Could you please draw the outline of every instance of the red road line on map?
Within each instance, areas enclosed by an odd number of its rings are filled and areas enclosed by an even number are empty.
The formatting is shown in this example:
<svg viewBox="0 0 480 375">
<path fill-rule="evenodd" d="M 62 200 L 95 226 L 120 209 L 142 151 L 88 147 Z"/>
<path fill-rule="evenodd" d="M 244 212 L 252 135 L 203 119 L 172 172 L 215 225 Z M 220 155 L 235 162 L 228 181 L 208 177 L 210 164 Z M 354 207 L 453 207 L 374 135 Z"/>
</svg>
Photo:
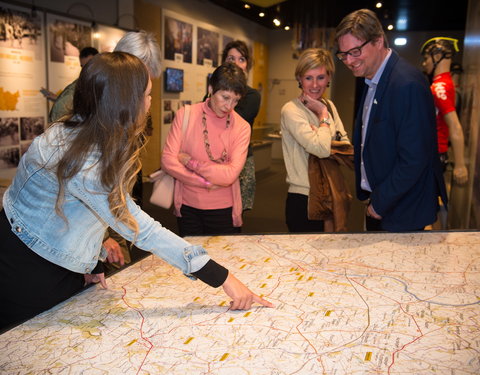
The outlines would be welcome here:
<svg viewBox="0 0 480 375">
<path fill-rule="evenodd" d="M 390 375 L 392 366 L 395 364 L 395 355 L 400 352 L 402 351 L 408 346 L 425 336 L 417 322 L 415 318 L 412 314 L 407 313 L 403 307 L 401 302 L 397 301 L 394 299 L 387 296 L 383 296 L 385 297 L 396 303 L 403 312 L 405 314 L 409 316 L 414 322 L 417 328 L 417 330 L 421 334 L 414 339 L 409 342 L 405 343 L 401 348 L 397 350 L 392 353 L 392 361 L 388 368 L 388 375 L 389 373 Z M 372 292 L 376 293 L 374 290 L 370 289 L 359 283 L 356 280 L 352 279 L 353 282 L 367 290 L 369 290 Z M 346 274 L 346 278 L 350 280 L 347 275 Z"/>
<path fill-rule="evenodd" d="M 424 336 L 423 332 L 421 335 L 417 337 L 413 340 L 405 344 L 399 349 L 393 352 L 392 355 L 392 361 L 387 370 L 388 374 L 392 373 L 391 372 L 391 369 L 395 363 L 395 355 L 399 352 L 404 350 L 405 348 L 406 347 L 412 344 Z"/>
<path fill-rule="evenodd" d="M 122 288 L 124 290 L 124 294 L 122 295 L 122 299 L 127 306 L 134 310 L 139 314 L 141 318 L 140 331 L 140 335 L 142 339 L 149 343 L 149 346 L 147 352 L 144 357 L 137 371 L 137 375 L 140 372 L 147 358 L 154 346 L 152 342 L 146 337 L 144 336 L 143 331 L 143 326 L 145 321 L 145 317 L 143 315 L 140 310 L 130 305 L 127 301 L 125 297 L 127 292 L 126 288 L 123 285 Z"/>
</svg>

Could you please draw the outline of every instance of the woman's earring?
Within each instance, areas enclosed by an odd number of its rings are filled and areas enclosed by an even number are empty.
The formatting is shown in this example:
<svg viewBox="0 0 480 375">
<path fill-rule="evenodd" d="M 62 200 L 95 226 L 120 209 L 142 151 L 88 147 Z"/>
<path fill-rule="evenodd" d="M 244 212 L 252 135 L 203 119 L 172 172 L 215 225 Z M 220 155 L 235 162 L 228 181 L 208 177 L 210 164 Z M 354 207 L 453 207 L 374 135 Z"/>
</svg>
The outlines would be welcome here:
<svg viewBox="0 0 480 375">
<path fill-rule="evenodd" d="M 328 82 L 327 85 L 327 87 L 330 87 L 330 82 Z"/>
<path fill-rule="evenodd" d="M 302 85 L 300 81 L 298 81 L 298 86 L 301 90 L 302 89 Z"/>
</svg>

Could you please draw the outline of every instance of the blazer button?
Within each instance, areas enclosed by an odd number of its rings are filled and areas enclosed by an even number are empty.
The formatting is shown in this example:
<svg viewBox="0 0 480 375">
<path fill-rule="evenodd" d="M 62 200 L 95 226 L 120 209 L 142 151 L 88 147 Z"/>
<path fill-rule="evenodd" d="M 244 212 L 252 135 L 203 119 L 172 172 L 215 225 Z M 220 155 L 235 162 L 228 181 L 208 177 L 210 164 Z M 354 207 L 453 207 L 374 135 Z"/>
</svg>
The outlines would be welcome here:
<svg viewBox="0 0 480 375">
<path fill-rule="evenodd" d="M 17 226 L 15 229 L 17 233 L 21 233 L 22 232 L 22 228 Z"/>
<path fill-rule="evenodd" d="M 15 220 L 14 218 L 11 218 L 10 221 L 12 224 L 16 221 Z"/>
<path fill-rule="evenodd" d="M 86 268 L 85 272 L 88 273 L 90 273 L 91 269 L 90 271 L 90 268 Z"/>
</svg>

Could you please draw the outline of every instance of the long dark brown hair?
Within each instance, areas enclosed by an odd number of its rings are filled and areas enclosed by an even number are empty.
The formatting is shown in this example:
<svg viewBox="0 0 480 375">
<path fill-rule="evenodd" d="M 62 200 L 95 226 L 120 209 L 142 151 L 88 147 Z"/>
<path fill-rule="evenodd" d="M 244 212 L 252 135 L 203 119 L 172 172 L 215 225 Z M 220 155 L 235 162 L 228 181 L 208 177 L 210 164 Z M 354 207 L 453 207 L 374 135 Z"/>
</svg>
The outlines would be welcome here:
<svg viewBox="0 0 480 375">
<path fill-rule="evenodd" d="M 87 158 L 92 153 L 98 154 L 97 166 L 101 185 L 108 191 L 109 208 L 115 218 L 126 225 L 137 233 L 138 225 L 126 206 L 126 197 L 131 191 L 138 172 L 141 168 L 139 154 L 145 140 L 143 133 L 145 121 L 145 93 L 149 79 L 148 71 L 142 61 L 130 54 L 122 52 L 98 54 L 84 66 L 77 82 L 73 100 L 73 115 L 65 122 L 65 126 L 75 128 L 69 147 L 58 163 L 56 173 L 59 183 L 59 190 L 56 206 L 57 212 L 64 217 L 61 208 L 63 203 L 65 186 L 69 179 L 79 173 L 84 166 Z"/>
</svg>

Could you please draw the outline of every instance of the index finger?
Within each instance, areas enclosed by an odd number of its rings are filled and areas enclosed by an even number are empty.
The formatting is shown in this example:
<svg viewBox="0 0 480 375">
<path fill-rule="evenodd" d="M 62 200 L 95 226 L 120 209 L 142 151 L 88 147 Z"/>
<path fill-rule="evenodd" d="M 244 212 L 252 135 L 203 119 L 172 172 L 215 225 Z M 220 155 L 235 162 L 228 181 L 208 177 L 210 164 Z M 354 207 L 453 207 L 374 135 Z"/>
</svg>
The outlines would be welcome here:
<svg viewBox="0 0 480 375">
<path fill-rule="evenodd" d="M 253 301 L 258 303 L 266 307 L 270 307 L 271 308 L 275 307 L 274 304 L 266 300 L 259 296 L 254 294 L 253 297 Z"/>
</svg>

